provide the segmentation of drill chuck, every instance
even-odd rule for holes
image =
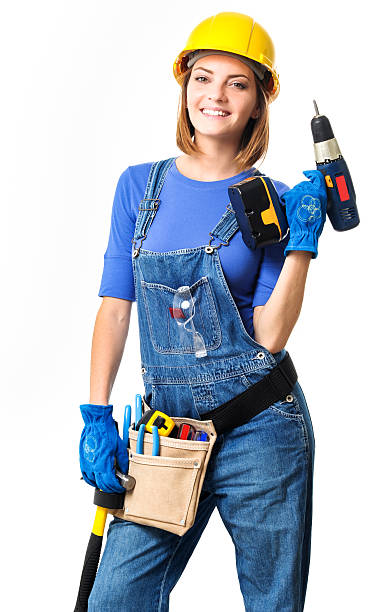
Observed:
[[[315,160],[317,164],[324,164],[329,163],[338,159],[342,157],[340,149],[336,139],[332,137],[332,139],[321,142],[314,143]]]
[[[313,100],[314,105],[316,114],[313,118],[311,122],[311,128],[314,142],[317,143],[332,139],[334,138],[334,134],[328,118],[324,115],[320,115],[318,109],[317,104],[315,100]]]
[[[340,149],[329,121],[327,117],[319,114],[317,105],[314,99],[314,104],[316,113],[311,122],[311,129],[313,137],[314,145],[315,159],[317,164],[329,163],[342,157]]]

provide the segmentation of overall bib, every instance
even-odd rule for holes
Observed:
[[[182,537],[166,531],[114,518],[109,527],[106,545],[89,602],[89,610],[99,612],[111,611],[166,612],[169,608],[169,595],[182,573],[213,511],[216,506],[234,544],[238,577],[246,612],[301,612],[304,606],[310,556],[314,454],[314,433],[305,397],[297,380],[291,394],[262,412],[245,424],[219,436],[216,442],[208,465],[195,523]],[[132,264],[135,283],[140,339],[142,373],[147,405],[170,415],[201,419],[204,414],[236,396],[264,377],[286,354],[285,349],[273,355],[247,333],[224,276],[219,257],[219,248],[227,248],[238,226],[230,204],[211,234],[208,245],[160,253],[144,249],[138,243],[144,240],[159,208],[159,195],[167,172],[175,157],[153,164],[136,223]],[[189,288],[195,304],[188,330],[179,327],[173,305],[177,289],[184,286]],[[205,349],[201,356],[195,353],[195,332]],[[219,564],[219,551],[207,550],[210,556],[214,554]]]

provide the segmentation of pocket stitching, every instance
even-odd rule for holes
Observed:
[[[188,457],[175,457],[156,455],[148,455],[136,453],[131,453],[131,463],[137,463],[143,465],[168,467],[172,467],[174,468],[178,467],[188,469],[200,469],[202,465],[201,459],[197,459],[197,464],[195,466],[196,458]]]
[[[293,413],[289,413],[284,411],[273,405],[271,405],[267,408],[269,409],[276,412],[289,419],[295,419],[303,421],[304,419],[303,415],[300,413],[297,414]]]
[[[186,440],[182,440],[165,436],[160,436],[160,445],[162,446],[185,450],[196,451],[202,450],[207,452],[211,444],[211,440],[206,441]],[[129,434],[130,438],[134,441],[136,441],[138,436],[138,431],[131,430]],[[145,432],[144,439],[149,441],[152,445],[152,434]],[[181,422],[190,422],[191,424],[196,420],[183,418],[180,417]],[[204,428],[202,424],[198,425],[199,427],[211,435],[208,429]]]
[[[288,402],[285,400],[280,400],[270,405],[272,406],[268,407],[275,411],[280,413],[288,418],[292,418],[303,417],[298,399],[297,398],[294,393],[291,392],[290,394],[293,398],[293,402]],[[274,405],[275,403],[284,404],[290,404],[294,406],[296,413],[291,413],[286,411],[279,407]]]
[[[304,448],[307,458],[309,455],[309,439],[305,421],[303,414],[300,412],[297,414],[293,414],[285,412],[276,407],[272,405],[267,409],[273,411],[279,414],[284,418],[289,420],[289,419],[297,421],[301,426],[303,436]],[[294,403],[295,403],[297,408],[300,408],[299,402],[297,398],[292,394]]]

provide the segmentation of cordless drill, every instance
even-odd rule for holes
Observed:
[[[249,248],[254,249],[283,240],[287,236],[288,227],[285,208],[281,203],[273,182],[267,176],[260,175],[250,177],[228,188],[229,197],[240,229],[245,243]],[[324,176],[327,190],[327,213],[334,229],[338,231],[345,231],[356,227],[359,223],[359,219],[354,188],[347,165],[341,154],[340,150],[327,117],[319,114],[316,102],[313,100],[316,113],[311,122],[316,164],[317,168]]]
[[[327,213],[334,229],[338,231],[344,231],[355,228],[360,222],[357,208],[354,188],[347,165],[341,153],[329,121],[327,117],[319,114],[317,103],[313,101],[316,113],[311,122],[311,127],[314,144],[315,157],[317,169],[324,175],[327,189]]]

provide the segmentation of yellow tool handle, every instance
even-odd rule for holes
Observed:
[[[95,518],[94,521],[92,531],[95,535],[100,536],[102,537],[104,532],[105,526],[108,510],[105,508],[98,506],[96,510]]]

